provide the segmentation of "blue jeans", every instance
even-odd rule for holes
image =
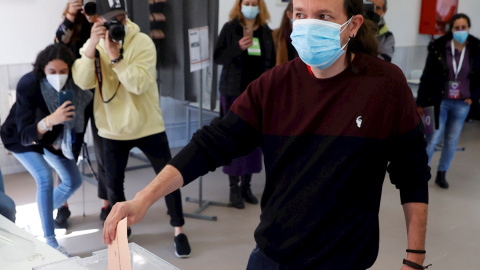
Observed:
[[[58,156],[45,149],[43,155],[37,152],[13,153],[16,158],[27,170],[31,174],[35,180],[37,185],[37,202],[45,238],[50,246],[56,248],[58,244],[55,238],[54,231],[54,227],[53,210],[60,207],[80,186],[82,182],[81,176],[77,166],[74,160],[70,160],[64,157]],[[53,177],[51,168],[54,169],[62,180],[62,181],[54,190],[53,185]]]
[[[14,201],[7,195],[5,194],[4,183],[2,173],[0,169],[0,215],[2,215],[7,218],[13,222],[15,222],[15,216],[16,212],[15,205]]]
[[[448,169],[456,151],[459,137],[463,126],[470,109],[470,106],[462,100],[455,100],[443,99],[440,108],[439,125],[438,129],[435,130],[433,134],[427,136],[427,153],[429,157],[429,165],[436,146],[440,140],[443,133],[444,135],[443,147],[437,171],[446,172]]]

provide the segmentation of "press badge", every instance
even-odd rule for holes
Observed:
[[[253,37],[252,40],[253,44],[252,46],[248,48],[248,55],[255,56],[261,56],[261,51],[259,39],[258,37]]]
[[[448,88],[448,98],[451,99],[460,99],[461,87],[461,83],[457,81],[449,81]]]

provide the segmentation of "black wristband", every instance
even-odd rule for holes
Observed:
[[[433,264],[426,265],[428,266],[423,266],[408,260],[404,259],[403,260],[403,264],[404,264],[414,269],[426,269],[430,266]]]
[[[113,64],[117,63],[121,60],[123,59],[123,55],[121,53],[119,57],[119,58],[112,60],[111,59],[111,64]]]
[[[426,251],[424,250],[420,250],[406,249],[406,252],[409,253],[424,254],[426,254]]]

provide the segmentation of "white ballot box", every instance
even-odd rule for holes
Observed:
[[[43,242],[42,242],[1,215],[0,216],[0,269],[29,270],[36,266],[69,259],[64,255]]]
[[[104,270],[108,269],[108,249],[98,251],[94,251],[92,256],[84,258],[77,257],[73,257],[66,260],[45,265],[32,268],[34,270],[62,270],[66,269],[71,270],[83,270],[87,269],[96,270]],[[132,242],[129,245],[130,254],[131,258],[132,270],[179,270],[178,268],[165,261],[137,244]]]

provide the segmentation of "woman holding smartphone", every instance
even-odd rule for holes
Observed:
[[[265,71],[275,66],[275,54],[272,31],[266,23],[270,18],[264,0],[237,0],[230,13],[230,20],[224,25],[218,38],[214,53],[214,59],[215,63],[223,66],[220,82],[220,116],[225,115],[237,97],[241,95],[248,85]],[[262,169],[262,161],[260,147],[248,155],[234,160],[228,166],[224,166],[223,171],[229,176],[230,188],[230,201],[232,206],[239,209],[244,209],[244,200],[249,203],[258,204],[258,199],[252,194],[250,183],[253,173],[259,173]]]
[[[0,132],[5,148],[12,152],[15,157],[29,172],[35,180],[37,187],[37,202],[45,238],[47,244],[68,256],[64,248],[59,245],[55,237],[54,228],[53,209],[57,208],[68,199],[81,184],[82,179],[72,153],[72,144],[76,132],[83,131],[83,111],[92,98],[92,94],[87,91],[83,91],[76,87],[70,75],[74,57],[70,50],[63,45],[55,44],[49,46],[38,54],[33,71],[26,74],[19,81],[16,91],[16,102],[13,106]],[[53,189],[52,167],[63,180],[57,187]],[[60,103],[64,91],[71,91],[73,99]]]

